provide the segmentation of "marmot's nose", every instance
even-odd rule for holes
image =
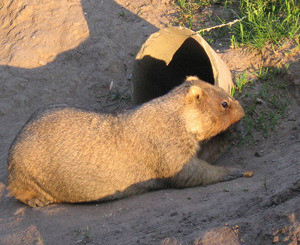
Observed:
[[[238,121],[239,120],[245,116],[245,111],[244,110],[238,101],[236,101],[237,109],[236,111],[238,112],[236,113],[238,117]]]

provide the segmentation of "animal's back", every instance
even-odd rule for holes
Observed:
[[[224,181],[242,176],[242,172],[209,165],[195,157],[199,142],[205,140],[223,131],[244,116],[244,112],[240,104],[223,90],[200,80],[196,77],[189,77],[186,82],[175,88],[167,94],[128,111],[115,115],[97,113],[73,107],[51,107],[36,115],[24,126],[11,147],[8,159],[9,169],[9,189],[15,197],[31,206],[42,206],[55,202],[84,202],[108,199],[114,199],[142,192],[151,189],[157,189],[165,187],[187,187]]]
[[[75,202],[95,200],[112,195],[116,192],[116,185],[120,192],[133,182],[133,177],[129,175],[134,174],[139,166],[132,166],[133,161],[130,157],[136,158],[134,151],[130,153],[130,149],[127,145],[125,137],[122,137],[123,132],[121,124],[118,123],[118,118],[108,114],[99,114],[71,107],[54,108],[48,109],[33,118],[23,129],[12,146],[8,157],[10,177],[9,178],[9,188],[14,195],[20,199],[18,195],[25,196],[29,200],[30,192],[43,191],[43,195],[51,196],[61,201]],[[39,188],[41,182],[44,188]],[[144,168],[145,178],[147,174]]]

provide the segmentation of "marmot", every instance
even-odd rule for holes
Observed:
[[[31,117],[17,136],[12,145],[8,157],[8,187],[10,191],[16,198],[32,207],[64,202],[75,203],[117,199],[149,190],[167,188],[181,188],[214,183],[233,179],[244,175],[241,170],[231,169],[211,165],[196,157],[199,143],[223,131],[244,116],[244,111],[239,103],[222,89],[200,80],[196,77],[187,77],[186,81],[166,94],[137,107],[115,115],[95,112],[70,106],[51,106],[37,112]]]

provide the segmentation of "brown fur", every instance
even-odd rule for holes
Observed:
[[[208,139],[224,130],[244,116],[244,112],[240,104],[221,89],[199,80],[197,77],[189,77],[186,82],[177,87],[167,94],[144,104],[134,109],[126,111],[117,115],[103,114],[68,106],[52,106],[36,113],[27,123],[16,138],[11,147],[8,158],[8,173],[9,189],[16,198],[31,206],[43,206],[50,203],[67,202],[73,203],[115,199],[149,190],[170,187],[181,188],[208,184],[223,181],[242,176],[242,171],[213,166],[197,158],[198,142]],[[225,100],[229,104],[227,109],[221,105]]]

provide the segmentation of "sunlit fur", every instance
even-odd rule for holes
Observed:
[[[190,77],[182,84],[164,96],[157,98],[138,107],[116,115],[110,114],[102,114],[91,111],[70,106],[51,106],[37,112],[32,116],[17,136],[11,147],[8,158],[8,179],[10,192],[18,199],[31,206],[42,206],[56,202],[84,202],[116,199],[150,190],[171,187],[180,188],[223,181],[242,176],[240,171],[227,169],[210,165],[204,161],[196,158],[196,154],[200,141],[207,139],[224,130],[229,126],[243,117],[244,112],[241,106],[223,90],[202,81],[195,77]],[[221,107],[224,100],[230,104],[228,108]]]

